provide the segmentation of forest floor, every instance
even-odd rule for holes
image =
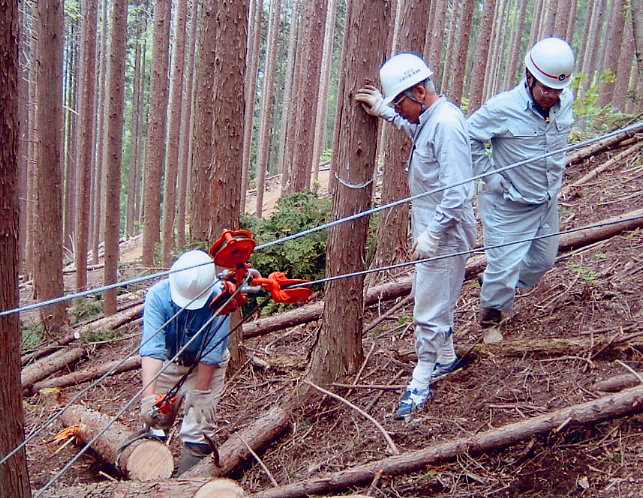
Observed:
[[[598,381],[628,372],[620,361],[639,372],[643,371],[643,352],[630,344],[605,355],[590,348],[582,354],[552,355],[526,354],[516,357],[501,354],[477,359],[436,383],[431,401],[407,422],[392,419],[403,386],[411,375],[413,364],[403,352],[413,350],[412,307],[407,304],[362,338],[366,362],[357,384],[401,386],[397,389],[337,388],[332,389],[381,423],[401,452],[420,449],[595,399],[602,395],[591,387]],[[392,477],[383,475],[376,484],[350,490],[373,497],[472,496],[640,496],[643,485],[643,418],[641,414],[583,426],[574,424],[503,449],[474,457],[463,455],[454,462],[427,467],[422,472]],[[585,338],[595,341],[643,331],[643,230],[637,229],[562,255],[534,289],[517,297],[513,312],[500,325],[506,341],[563,338]],[[260,454],[265,465],[279,485],[287,484],[391,456],[380,432],[357,411],[330,398],[318,396],[295,413],[289,430]],[[222,442],[288,396],[304,374],[319,323],[315,322],[247,340],[246,352],[267,362],[271,368],[262,371],[248,362],[229,378],[219,409],[221,423],[217,439]],[[561,199],[562,230],[595,223],[643,207],[643,170],[640,151]],[[57,423],[27,446],[31,485],[36,491],[49,481],[78,451],[74,444],[58,449],[51,441],[60,427]],[[138,370],[111,377],[81,398],[82,404],[113,416],[140,386]],[[476,320],[480,287],[475,279],[465,282],[456,312],[455,343],[466,348],[481,341],[482,332]],[[57,482],[56,489],[120,478],[115,470],[90,452],[82,456]],[[140,325],[134,324],[117,339],[95,344],[77,369],[127,356],[138,346]],[[57,392],[39,393],[26,399],[27,433],[41,425],[54,410],[85,386],[81,385]],[[252,463],[233,476],[249,494],[272,487],[271,481],[259,465]],[[597,155],[567,169],[566,184],[570,184],[621,151],[617,149]],[[396,304],[396,300],[368,308],[363,323],[369,323]],[[131,408],[120,421],[138,429],[138,408]],[[176,457],[180,446],[175,433],[169,444]],[[340,382],[356,383],[354,377]]]

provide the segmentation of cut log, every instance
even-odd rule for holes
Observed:
[[[98,378],[108,373],[114,367],[114,371],[109,374],[114,375],[123,372],[140,368],[141,362],[139,355],[124,360],[117,360],[103,364],[98,365],[86,370],[72,373],[58,377],[37,382],[32,387],[32,391],[37,392],[42,389],[56,387],[62,387],[79,384],[91,380]]]
[[[399,455],[288,485],[270,489],[251,495],[257,498],[273,498],[305,497],[310,495],[327,493],[371,482],[378,475],[401,475],[423,470],[426,466],[451,461],[463,456],[470,458],[488,451],[501,449],[546,433],[579,424],[591,424],[601,421],[643,412],[643,386],[615,394],[609,395],[584,403],[572,406],[486,432],[445,442],[420,450]]]
[[[278,437],[288,426],[291,419],[293,408],[275,406],[263,416],[254,421],[250,426],[233,435],[218,449],[220,466],[215,466],[212,456],[205,458],[190,470],[181,476],[186,478],[197,477],[222,477],[228,475],[241,464],[252,457],[248,445],[253,451],[258,452],[266,445]]]
[[[142,315],[143,305],[140,301],[129,303],[125,309],[113,315],[95,320],[88,323],[84,323],[78,326],[73,330],[65,334],[59,338],[52,344],[28,354],[22,356],[21,361],[22,365],[33,359],[39,358],[48,354],[62,346],[66,345],[80,338],[89,332],[97,330],[114,330],[123,325],[137,319]]]
[[[626,374],[617,376],[595,383],[591,388],[597,391],[610,392],[617,392],[640,384],[641,382],[637,376],[633,374]]]
[[[174,462],[172,454],[166,445],[159,441],[150,439],[141,439],[129,445],[121,452],[119,470],[128,479],[145,481],[149,480],[169,478],[173,473]],[[89,442],[101,432],[112,421],[112,417],[81,406],[75,405],[67,408],[61,415],[61,419],[65,426],[79,426],[78,438],[85,443]],[[90,447],[107,463],[115,465],[117,454],[120,447],[132,433],[127,427],[118,422],[114,422],[107,429]]]
[[[58,351],[47,357],[37,361],[22,370],[21,379],[23,390],[29,390],[34,383],[47,377],[53,373],[58,371],[66,366],[78,361],[85,353],[84,349],[79,347],[65,348]]]
[[[559,237],[559,251],[563,252],[606,239],[625,231],[643,227],[643,208],[623,215],[605,220],[600,224],[616,222],[612,224],[591,229],[564,234]],[[260,319],[245,325],[243,332],[244,338],[250,338],[302,324],[311,322],[320,318],[323,310],[324,302],[320,301],[269,317]],[[365,297],[365,306],[369,306],[378,302],[389,300],[408,295],[411,289],[412,277],[406,277],[393,282],[375,286],[368,290]],[[465,279],[474,278],[479,272],[483,271],[486,265],[486,259],[484,255],[474,255],[467,260]],[[636,217],[640,218],[628,221],[618,222],[616,221]]]
[[[639,126],[627,132],[623,132],[603,140],[594,143],[586,147],[570,152],[567,156],[567,163],[570,165],[581,161],[589,157],[597,154],[633,136],[637,133],[643,130],[643,124],[639,124]]]

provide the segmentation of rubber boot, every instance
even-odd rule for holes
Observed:
[[[206,456],[213,452],[208,444],[193,443],[185,442],[182,447],[176,475],[179,476],[193,467],[202,460]]]

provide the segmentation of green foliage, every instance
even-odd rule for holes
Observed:
[[[115,330],[107,329],[99,329],[95,330],[91,330],[86,333],[81,335],[80,340],[83,342],[102,342],[109,341],[116,338],[120,337],[124,334],[117,329]]]
[[[24,351],[32,350],[40,346],[42,343],[44,335],[44,330],[42,324],[39,322],[26,326],[22,326],[22,340],[21,349]]]
[[[584,267],[578,264],[570,263],[567,267],[572,271],[579,274],[582,279],[587,281],[592,282],[596,281],[596,272],[589,268]]]
[[[584,90],[587,85],[588,77],[580,72],[575,74],[571,86],[576,96],[573,106],[574,114],[579,126],[572,131],[571,142],[584,139],[611,131],[622,126],[634,117],[614,109],[611,105],[600,107],[599,102],[601,84],[615,81],[615,75],[609,69],[600,76],[600,83],[590,85]],[[628,98],[637,98],[629,95]]]
[[[103,313],[101,301],[94,298],[87,298],[89,299],[84,299],[78,302],[78,304],[74,307],[73,312],[74,318],[73,323],[78,323],[89,320]]]
[[[330,161],[332,158],[332,153],[333,153],[332,149],[328,148],[326,149],[324,149],[320,158],[320,162],[322,163]]]
[[[300,192],[282,196],[277,205],[277,209],[269,219],[261,219],[248,215],[243,215],[241,222],[242,228],[249,230],[259,245],[273,241],[311,228],[323,224],[328,220],[331,206],[329,200],[321,199],[311,192]],[[253,253],[250,262],[262,275],[266,276],[275,271],[282,271],[290,278],[302,278],[308,280],[316,280],[323,277],[326,263],[326,252],[327,232],[323,230],[315,233],[261,250]],[[270,302],[265,309],[266,313],[284,308],[285,306]],[[249,309],[254,308],[254,299],[250,299]]]

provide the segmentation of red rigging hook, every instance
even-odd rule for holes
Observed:
[[[289,304],[300,302],[306,302],[312,294],[312,290],[308,287],[297,287],[296,284],[302,284],[308,281],[301,279],[288,279],[283,272],[273,272],[267,278],[261,277],[257,277],[252,280],[252,285],[260,285],[270,293],[274,301],[282,303]]]

